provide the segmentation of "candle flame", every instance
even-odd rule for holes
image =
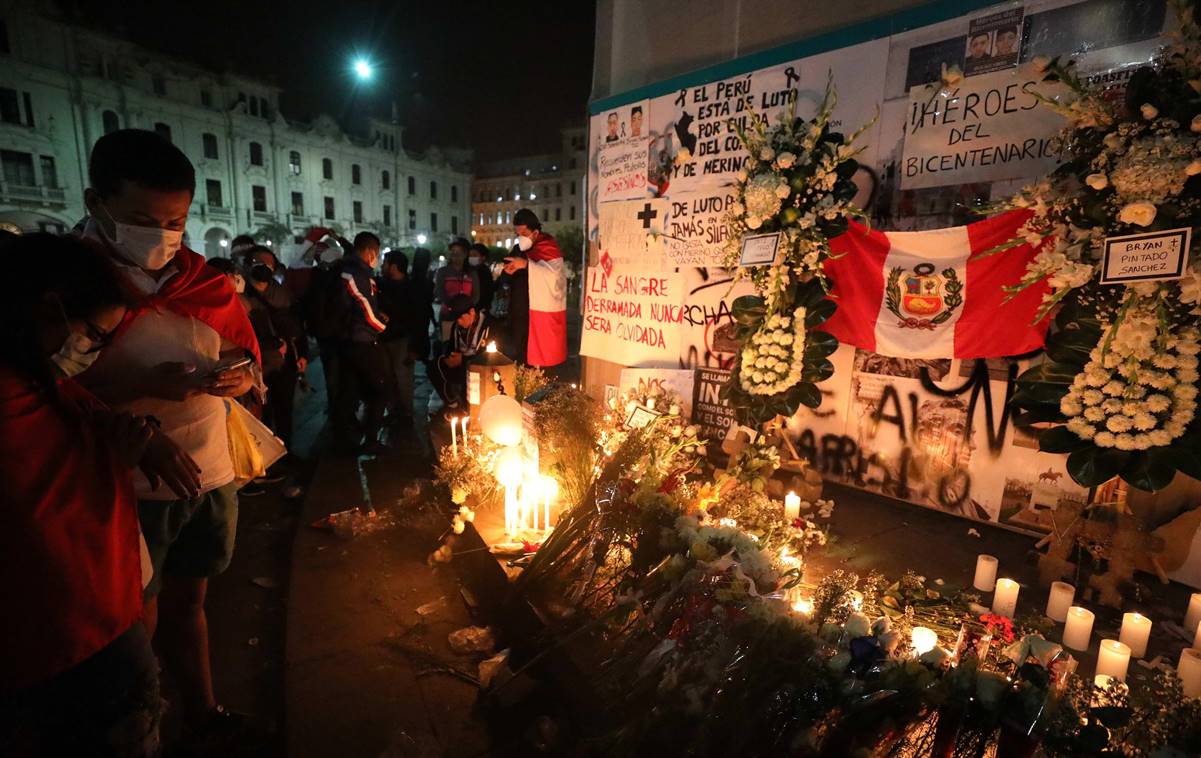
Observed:
[[[495,341],[489,341],[486,345],[485,349],[487,353],[497,353],[497,346]]]

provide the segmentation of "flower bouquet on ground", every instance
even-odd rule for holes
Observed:
[[[1082,486],[1096,486],[1117,475],[1145,491],[1166,487],[1178,471],[1201,479],[1201,425],[1197,423],[1198,339],[1201,334],[1201,267],[1196,229],[1201,222],[1201,34],[1192,7],[1182,7],[1177,43],[1167,48],[1156,65],[1140,69],[1130,78],[1124,103],[1109,101],[1101,90],[1087,87],[1069,63],[1038,59],[1033,64],[1047,80],[1064,83],[1075,99],[1043,102],[1069,117],[1062,139],[1070,159],[1050,176],[1017,194],[1007,206],[1029,208],[1033,214],[1012,244],[1048,241],[1012,291],[1046,283],[1048,289],[1039,318],[1060,307],[1047,346],[1047,358],[1021,376],[1013,402],[1028,422],[1045,424],[1039,441],[1042,451],[1068,454],[1068,473]],[[1176,278],[1128,277],[1117,283],[1103,283],[1106,238],[1183,231],[1177,242],[1183,276]]]

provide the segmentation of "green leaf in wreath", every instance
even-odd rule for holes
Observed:
[[[826,322],[829,318],[833,316],[837,309],[837,305],[833,300],[827,299],[822,299],[814,305],[807,308],[804,321],[804,325],[807,331],[815,328]]]
[[[1176,467],[1158,456],[1151,454],[1147,451],[1140,451],[1130,455],[1129,460],[1126,465],[1120,473],[1122,479],[1132,486],[1145,491],[1153,492],[1164,489],[1172,482],[1176,474]]]
[[[1057,426],[1043,432],[1039,437],[1039,448],[1040,452],[1068,454],[1092,445],[1088,440],[1084,440],[1065,426]]]
[[[822,358],[819,362],[811,364],[807,362],[801,376],[803,381],[815,383],[823,381],[831,377],[835,370],[833,363],[827,359]]]
[[[1092,445],[1069,454],[1066,464],[1067,471],[1074,481],[1085,487],[1093,487],[1098,486],[1118,475],[1127,463],[1128,454],[1122,451],[1103,449]]]
[[[763,323],[766,313],[765,302],[763,298],[755,295],[746,295],[736,298],[731,309],[734,320],[740,325],[756,329]]]
[[[804,356],[805,363],[813,362],[832,354],[838,349],[839,341],[832,335],[824,331],[816,330],[807,333]]]
[[[1068,385],[1041,383],[1020,384],[1011,401],[1014,406],[1022,409],[1039,407],[1057,410],[1063,396],[1067,394],[1070,388]]]
[[[819,407],[822,401],[822,396],[820,390],[812,383],[803,381],[789,390],[788,394],[790,399],[794,399],[801,405],[811,408],[815,408]]]
[[[1021,374],[1017,380],[1019,384],[1041,383],[1061,385],[1071,385],[1080,371],[1080,366],[1067,363],[1061,363],[1048,359],[1042,361]]]
[[[816,307],[822,302],[827,300],[827,294],[820,280],[815,278],[803,283],[796,285],[796,289],[794,295],[796,305],[805,307],[808,310]]]
[[[1201,480],[1201,435],[1195,434],[1188,434],[1174,442],[1171,446],[1151,451],[1151,454],[1164,464],[1173,466],[1177,470],[1195,479]]]

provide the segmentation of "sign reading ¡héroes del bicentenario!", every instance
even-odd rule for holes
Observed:
[[[1184,265],[1191,238],[1191,227],[1171,230],[1106,238],[1104,244],[1104,257],[1101,284],[1117,284],[1131,282],[1179,279],[1184,274]]]

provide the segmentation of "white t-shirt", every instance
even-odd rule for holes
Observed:
[[[163,309],[148,311],[140,315],[117,340],[103,351],[91,372],[100,388],[109,383],[119,384],[122,377],[147,372],[166,361],[195,365],[197,378],[207,375],[219,363],[222,346],[222,336],[202,321]],[[140,398],[131,402],[114,404],[113,408],[139,415],[152,415],[160,421],[164,432],[200,466],[201,493],[223,486],[234,480],[234,471],[229,452],[224,399],[212,395],[202,394],[181,402],[155,398]],[[140,269],[117,263],[129,282],[143,294],[150,294],[158,290],[173,274],[168,274],[158,281]],[[164,484],[153,490],[140,470],[134,469],[134,485],[138,499],[173,500],[178,497]]]

